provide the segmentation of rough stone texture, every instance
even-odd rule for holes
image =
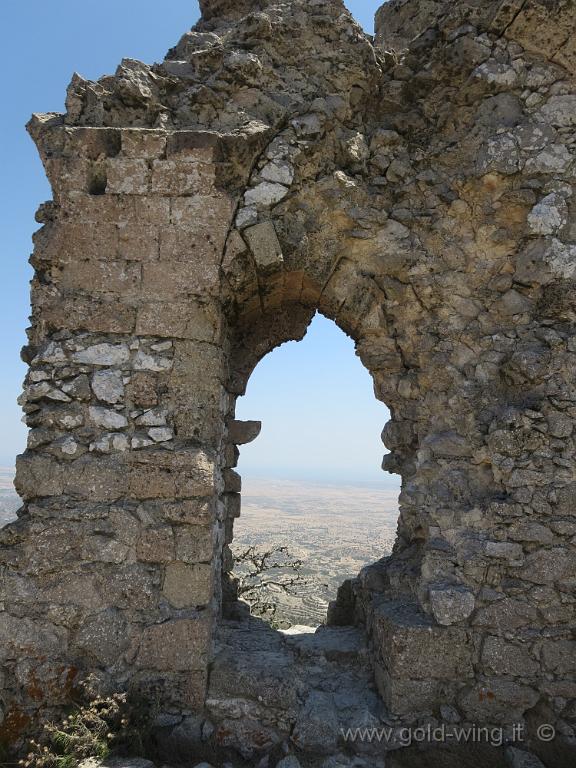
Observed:
[[[257,764],[259,756],[286,740],[302,754],[335,754],[344,743],[340,729],[362,725],[362,717],[367,724],[377,723],[383,709],[376,692],[365,640],[361,629],[349,627],[336,628],[322,627],[315,632],[307,627],[303,633],[277,633],[261,620],[251,618],[246,621],[224,621],[217,634],[216,654],[210,679],[207,707],[211,720],[217,724],[214,739],[216,745],[234,747],[252,764]]]
[[[228,600],[229,543],[240,508],[239,486],[230,472],[238,460],[237,444],[257,436],[256,425],[243,428],[234,420],[235,403],[257,362],[279,343],[302,338],[316,310],[331,318],[350,336],[392,418],[383,431],[386,469],[403,477],[395,552],[344,586],[330,616],[365,626],[381,694],[392,711],[405,716],[450,714],[488,721],[521,718],[539,702],[562,723],[575,708],[576,682],[572,654],[576,579],[575,512],[576,227],[574,166],[576,113],[574,5],[540,0],[424,2],[394,0],[379,11],[375,46],[337,0],[203,0],[203,19],[154,67],[125,58],[114,75],[93,83],[75,75],[68,89],[65,114],[35,115],[29,125],[53,188],[53,200],[40,207],[35,238],[32,323],[23,356],[30,368],[21,402],[30,431],[28,451],[18,460],[17,487],[25,502],[18,521],[0,532],[3,740],[16,741],[42,705],[59,706],[83,674],[95,670],[113,686],[129,687],[181,714],[202,710],[223,590]],[[250,720],[244,726],[256,733],[263,723]],[[27,669],[17,666],[25,649]]]

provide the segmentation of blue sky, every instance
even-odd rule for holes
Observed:
[[[388,485],[397,481],[380,469],[384,448],[379,435],[389,415],[387,409],[374,398],[371,377],[355,355],[353,342],[330,320],[317,314],[302,342],[289,342],[276,349],[261,361],[251,376],[246,395],[238,401],[237,418],[262,420],[262,431],[256,441],[241,448],[240,470],[242,474],[334,482],[364,482],[379,481]]]
[[[42,0],[7,1],[0,5],[0,34],[5,65],[0,72],[3,113],[0,123],[0,161],[3,175],[0,187],[2,278],[0,289],[0,466],[10,466],[25,444],[25,432],[16,403],[25,371],[18,354],[25,341],[24,329],[28,325],[31,235],[38,228],[33,215],[39,203],[50,198],[50,191],[34,147],[23,128],[32,112],[62,111],[66,87],[74,70],[91,80],[114,71],[121,58],[130,57],[149,62],[161,60],[167,51],[198,18],[197,2],[161,2],[149,0],[61,0],[53,4]],[[265,425],[260,439],[243,450],[241,469],[253,473],[282,472],[286,475],[315,471],[318,477],[374,480],[387,478],[378,468],[383,448],[378,438],[388,412],[373,398],[371,380],[354,355],[352,344],[331,322],[318,318],[303,343],[285,345],[262,361],[255,372],[239,410],[244,417],[262,418]],[[347,0],[347,5],[367,31],[372,32],[373,16],[381,0]]]

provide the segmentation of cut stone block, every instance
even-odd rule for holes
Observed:
[[[243,233],[254,257],[257,269],[260,273],[267,274],[277,271],[281,269],[284,261],[281,247],[273,222],[267,221],[245,229]]]
[[[256,439],[260,433],[262,424],[258,421],[246,421],[232,420],[228,426],[228,435],[231,441],[232,442],[237,445],[241,445],[249,443]]]

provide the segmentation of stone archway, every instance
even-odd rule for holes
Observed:
[[[25,503],[18,521],[2,531],[3,599],[0,628],[5,666],[3,739],[15,741],[41,706],[61,706],[80,674],[95,669],[107,685],[133,688],[178,714],[203,710],[214,626],[219,620],[222,552],[239,500],[235,464],[234,403],[257,359],[282,340],[301,336],[317,308],[348,331],[393,417],[383,436],[392,453],[385,467],[403,475],[399,537],[392,557],[364,571],[354,588],[343,590],[338,613],[365,624],[381,693],[391,712],[409,718],[428,713],[480,722],[516,721],[532,710],[565,722],[576,698],[571,627],[574,615],[574,377],[573,110],[575,99],[572,42],[542,48],[536,29],[549,29],[551,41],[573,20],[573,11],[561,5],[457,2],[431,4],[405,54],[385,52],[387,30],[397,39],[416,2],[392,2],[379,13],[379,45],[374,47],[337,0],[229,3],[205,1],[203,20],[154,68],[125,59],[115,75],[93,84],[75,76],[68,90],[66,115],[36,115],[29,125],[52,185],[55,200],[41,207],[35,244],[30,343],[23,353],[30,366],[23,403],[30,430],[29,448],[18,461],[17,484]]]
[[[231,289],[230,308],[231,392],[243,395],[248,378],[258,361],[282,341],[301,339],[316,310],[335,321],[355,342],[358,354],[374,380],[375,395],[390,408],[392,419],[382,434],[392,452],[386,459],[387,469],[404,474],[406,484],[415,481],[415,438],[418,433],[417,384],[421,361],[413,367],[403,355],[399,337],[408,351],[418,324],[423,327],[434,322],[414,292],[413,286],[402,282],[406,269],[426,257],[418,237],[398,221],[390,221],[363,187],[344,172],[336,172],[319,183],[301,184],[284,208],[276,199],[272,206],[260,203],[247,226],[246,206],[240,205],[236,218],[239,229],[229,235],[224,262],[225,274],[242,275],[240,301],[235,301],[236,286]],[[418,594],[423,589],[418,582],[430,524],[425,511],[406,503],[404,493],[399,522],[399,537],[394,556],[365,570],[359,582],[343,585],[339,602],[331,610],[333,622],[365,624],[373,641],[378,683],[389,709],[404,714],[450,702],[465,678],[472,678],[471,644],[468,634],[460,627],[449,629],[434,624],[421,609]],[[299,145],[296,129],[287,129],[260,155],[243,200],[252,200],[268,188],[267,176],[303,177],[296,159]],[[460,623],[474,608],[472,593],[450,577],[439,587],[457,613],[445,623]],[[304,210],[313,224],[313,243],[303,252],[295,247],[285,259],[279,233],[307,234],[296,217]],[[372,219],[359,234],[347,212],[351,198],[366,215],[366,205],[372,202]],[[405,301],[389,301],[386,288],[392,285]],[[239,514],[239,497],[234,496],[232,516]],[[402,645],[401,658],[394,658],[393,646]],[[445,429],[447,443],[459,437]],[[317,116],[303,117],[304,124],[313,123]],[[228,452],[235,464],[237,456],[232,447]],[[385,636],[390,648],[380,652]],[[330,144],[323,132],[321,145]],[[387,303],[395,308],[387,313]]]

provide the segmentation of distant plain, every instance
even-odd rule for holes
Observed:
[[[234,552],[241,552],[251,545],[262,551],[286,546],[291,557],[301,560],[301,584],[288,593],[281,589],[270,589],[268,597],[278,605],[276,619],[283,626],[302,624],[317,626],[325,620],[328,602],[335,597],[338,587],[345,579],[355,577],[362,567],[390,553],[395,537],[398,512],[398,489],[375,483],[353,484],[319,483],[291,480],[249,479],[244,481],[241,516],[235,523]],[[15,519],[21,502],[13,487],[14,469],[0,466],[0,527]]]
[[[398,489],[376,483],[352,484],[333,484],[264,479],[249,479],[244,482],[241,517],[235,522],[234,553],[253,545],[263,550],[285,545],[292,556],[302,560],[302,575],[306,583],[292,595],[276,589],[270,597],[278,602],[277,620],[282,624],[303,624],[315,626],[325,621],[328,602],[335,597],[338,586],[346,579],[355,577],[362,567],[389,554],[394,543],[398,514]]]

